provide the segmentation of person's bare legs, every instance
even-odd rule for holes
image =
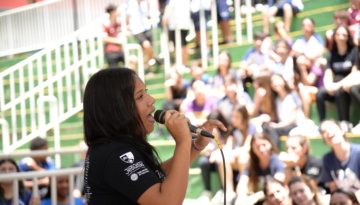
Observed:
[[[307,119],[309,119],[311,106],[312,101],[310,92],[306,89],[303,87],[304,88],[300,89],[300,97],[302,101],[303,105],[302,107],[303,109],[304,114]]]
[[[224,42],[231,41],[235,40],[234,39],[233,35],[232,34],[230,29],[229,20],[222,20],[219,22],[222,33],[223,39]]]
[[[188,54],[189,56],[188,51],[187,45],[184,46],[182,46],[182,63],[183,65],[187,65],[188,61]]]
[[[235,192],[234,188],[233,177],[234,179],[233,172],[233,167],[232,167],[230,162],[226,160],[225,162],[226,170],[226,192]],[[218,163],[218,169],[220,180],[221,178],[222,187],[224,187],[224,166],[222,161],[221,161],[219,162]]]
[[[145,40],[142,44],[142,46],[144,50],[144,55],[145,53],[144,58],[146,65],[153,56],[153,53],[151,45],[151,42],[147,40]]]
[[[278,8],[275,6],[273,6],[267,9],[264,9],[263,14],[263,31],[268,34],[269,34],[270,20],[271,17],[275,16],[276,12],[277,14]]]
[[[290,30],[292,20],[293,16],[293,11],[291,5],[287,3],[283,6],[284,18],[284,22],[286,31],[289,32]]]

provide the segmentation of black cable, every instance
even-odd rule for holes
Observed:
[[[217,143],[218,147],[220,150],[220,151],[222,158],[223,165],[224,179],[223,178],[224,186],[223,184],[224,188],[223,186],[224,194],[223,192],[224,196],[224,205],[226,205],[226,172],[225,159],[224,154],[222,148],[222,147],[219,142],[217,138],[214,138],[215,142]]]
[[[225,160],[224,156],[223,151],[221,148],[220,150],[223,162],[224,180],[223,178],[224,182],[224,189],[223,187],[224,191],[224,205],[226,205],[226,171]]]

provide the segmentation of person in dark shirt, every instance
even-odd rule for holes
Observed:
[[[350,109],[351,97],[349,93],[344,90],[344,87],[348,86],[349,83],[354,83],[349,80],[357,71],[358,69],[358,63],[359,59],[358,48],[354,44],[353,39],[349,30],[346,26],[340,26],[335,29],[333,36],[333,43],[331,51],[329,56],[327,62],[324,73],[324,87],[320,89],[316,95],[317,110],[318,110],[320,121],[324,121],[326,114],[325,101],[335,102],[337,108],[339,120],[342,121],[344,120],[349,121],[350,119],[350,115],[349,111]]]
[[[173,137],[176,145],[173,156],[168,160],[161,163],[154,147],[147,141],[147,137],[154,129],[155,118],[152,114],[155,110],[155,99],[147,93],[147,88],[143,81],[139,78],[133,70],[125,68],[111,68],[101,70],[92,76],[86,86],[84,96],[84,136],[88,149],[84,167],[84,180],[85,198],[88,205],[109,204],[146,204],[150,202],[154,204],[181,204],[185,197],[191,163],[195,160],[201,151],[211,140],[198,134],[193,140],[188,127],[189,120],[182,114],[175,110],[168,110],[162,115],[165,125]],[[226,132],[226,127],[220,122],[216,120],[209,120],[200,126],[204,130],[211,132],[216,127]]]
[[[314,156],[310,155],[310,145],[309,141],[305,136],[299,135],[290,135],[286,140],[285,144],[286,148],[286,152],[281,152],[279,155],[280,160],[286,165],[285,174],[285,182],[287,183],[292,177],[296,176],[300,176],[304,174],[310,177],[316,185],[320,180],[322,167],[322,163],[320,159]]]

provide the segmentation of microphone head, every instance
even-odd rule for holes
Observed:
[[[157,110],[154,115],[154,119],[159,123],[164,124],[165,122],[164,116],[166,111],[164,110]]]

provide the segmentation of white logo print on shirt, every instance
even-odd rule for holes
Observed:
[[[132,152],[128,152],[120,156],[120,159],[126,163],[133,163],[134,161],[134,154],[133,156]]]

